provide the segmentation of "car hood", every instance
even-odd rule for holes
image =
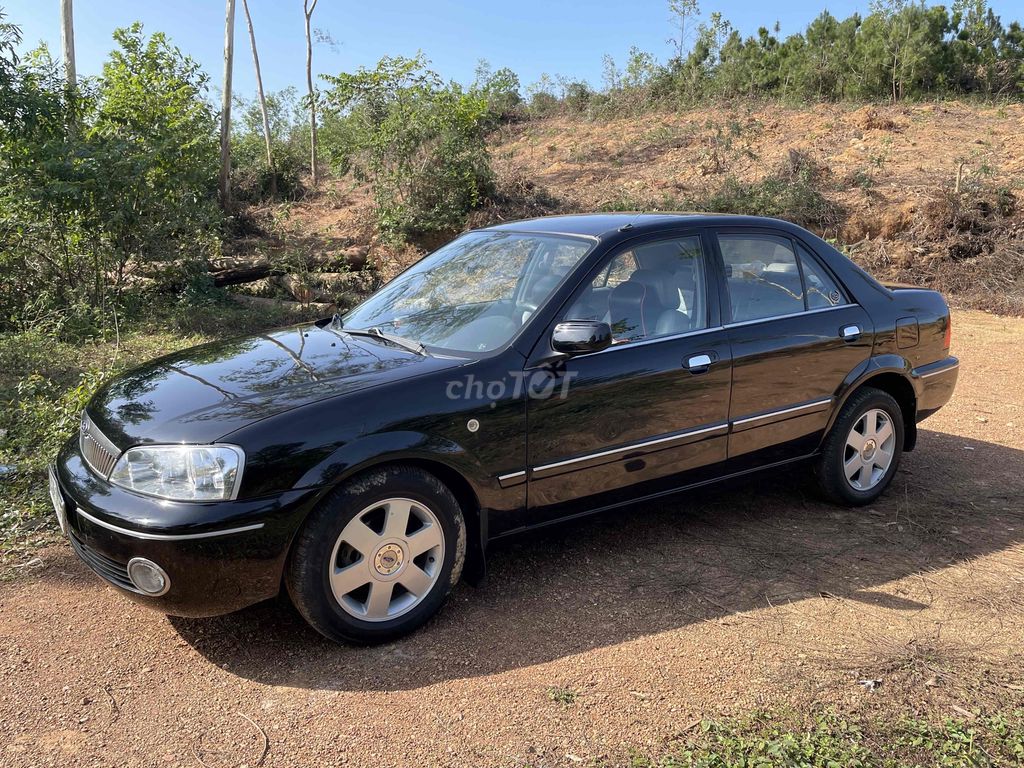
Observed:
[[[141,443],[212,442],[254,422],[306,404],[369,387],[461,365],[466,360],[424,356],[366,337],[350,335],[327,326],[309,324],[197,347],[162,357],[105,383],[86,408],[95,426],[120,449]]]

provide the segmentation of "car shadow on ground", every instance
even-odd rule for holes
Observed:
[[[818,596],[833,596],[900,611],[919,611],[925,605],[876,589],[881,584],[1005,549],[1024,540],[1024,451],[943,433],[922,431],[916,452],[907,455],[891,488],[875,505],[860,509],[837,508],[820,500],[805,469],[763,475],[741,487],[681,495],[522,536],[491,548],[488,581],[478,590],[461,585],[440,615],[414,635],[387,645],[363,648],[334,645],[314,633],[282,598],[215,620],[169,619],[183,639],[211,662],[241,677],[264,683],[317,689],[390,690],[417,688],[441,681],[487,675],[536,664],[730,614]]]

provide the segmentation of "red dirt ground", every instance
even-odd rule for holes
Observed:
[[[286,606],[272,603],[211,621],[168,619],[121,598],[92,575],[64,545],[42,551],[40,563],[0,587],[0,764],[7,766],[153,766],[440,765],[551,766],[625,757],[630,748],[651,754],[703,716],[744,713],[756,708],[831,706],[843,711],[956,715],[960,708],[1024,705],[1024,353],[1024,321],[961,311],[954,318],[954,350],[963,360],[957,393],[949,406],[924,424],[917,451],[907,456],[895,483],[879,503],[865,510],[840,509],[821,502],[801,471],[770,478],[741,488],[683,496],[539,534],[500,547],[491,554],[489,580],[482,589],[459,587],[442,615],[408,640],[370,649],[332,646],[308,629]],[[864,677],[883,681],[873,693],[856,683]]]

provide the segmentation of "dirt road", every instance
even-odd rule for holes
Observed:
[[[1024,702],[1024,320],[961,312],[954,317],[954,352],[964,361],[954,403],[924,424],[919,443],[881,503],[864,510],[844,510],[821,503],[800,471],[763,479],[739,489],[661,502],[511,543],[492,553],[490,579],[482,589],[460,588],[443,614],[415,637],[369,650],[331,646],[308,629],[285,606],[270,604],[212,621],[168,619],[123,600],[93,577],[63,545],[41,553],[42,566],[0,586],[0,765],[292,766],[297,765],[573,765],[598,758],[620,759],[632,748],[652,753],[700,718],[770,707],[806,707],[817,701],[845,711],[886,710],[938,715],[973,706]],[[863,678],[883,681],[873,693],[857,683]]]

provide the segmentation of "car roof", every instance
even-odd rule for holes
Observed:
[[[653,232],[672,227],[722,225],[767,226],[786,229],[795,226],[788,222],[764,217],[711,213],[653,213],[618,212],[587,214],[560,215],[515,221],[485,228],[484,231],[510,231],[590,236],[602,240],[624,231],[634,234]]]

